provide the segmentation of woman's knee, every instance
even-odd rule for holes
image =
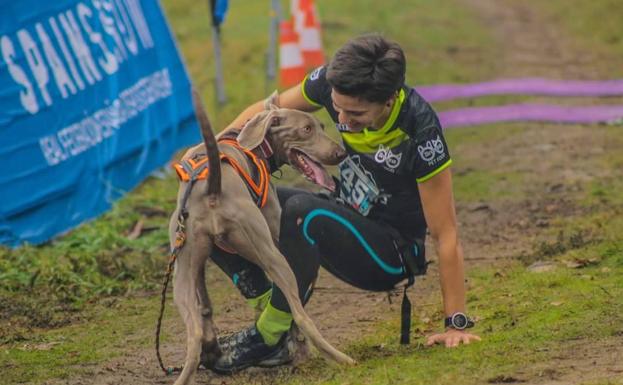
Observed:
[[[317,198],[311,194],[299,194],[291,196],[289,199],[288,198],[282,208],[281,222],[282,226],[282,230],[287,226],[292,226],[294,225],[299,226],[302,222],[304,217],[318,206]]]

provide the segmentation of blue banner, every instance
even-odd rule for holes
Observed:
[[[0,162],[5,172],[0,173],[0,243],[13,246],[26,242],[35,244],[43,242],[109,209],[112,202],[139,183],[155,169],[165,164],[177,149],[200,140],[192,105],[189,79],[158,1],[148,0],[60,0],[43,2],[39,0],[0,0]]]

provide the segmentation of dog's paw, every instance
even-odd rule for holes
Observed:
[[[205,369],[212,369],[218,359],[222,354],[221,350],[216,339],[214,341],[206,342],[202,344],[202,351],[201,351],[199,367]]]

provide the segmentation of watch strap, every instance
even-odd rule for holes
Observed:
[[[445,318],[444,321],[444,327],[448,328],[449,327],[454,328],[458,330],[463,330],[469,328],[471,328],[475,326],[475,322],[469,317],[463,313],[458,312],[460,313],[457,314],[461,314],[466,317],[467,321],[467,323],[465,327],[460,329],[455,327],[452,323],[452,321],[453,317],[458,313],[454,313],[450,316]]]

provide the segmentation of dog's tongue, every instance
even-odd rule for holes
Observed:
[[[332,177],[328,173],[325,169],[320,166],[315,162],[308,159],[307,165],[312,169],[313,175],[310,175],[314,183],[315,183],[333,192],[336,188],[335,183]]]

